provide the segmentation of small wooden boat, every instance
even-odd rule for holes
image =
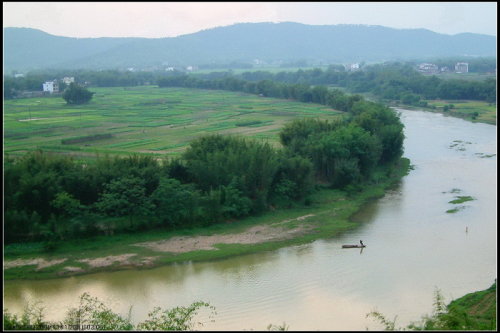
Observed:
[[[342,248],[362,248],[366,247],[366,245],[342,245]]]

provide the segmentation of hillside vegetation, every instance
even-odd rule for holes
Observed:
[[[440,34],[423,29],[396,29],[379,26],[349,25],[308,25],[290,22],[281,23],[242,23],[224,27],[219,27],[177,37],[152,39],[144,38],[72,38],[50,35],[41,31],[27,28],[4,28],[4,71],[16,70],[21,71],[44,68],[87,69],[113,69],[135,67],[159,66],[163,63],[167,63],[171,66],[197,66],[216,63],[251,63],[255,59],[269,63],[287,63],[299,61],[306,61],[310,63],[332,63],[368,61],[373,62],[435,57],[446,57],[470,54],[481,56],[496,56],[496,37],[478,34],[464,34],[450,35]]]

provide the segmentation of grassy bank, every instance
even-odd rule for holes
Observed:
[[[407,327],[396,327],[396,317],[393,321],[389,319],[376,310],[367,314],[367,317],[371,316],[382,324],[385,330],[396,331],[394,330],[431,331],[460,331],[467,330],[471,331],[484,330],[496,331],[497,326],[496,321],[496,278],[495,283],[488,289],[467,294],[459,299],[453,301],[447,305],[444,302],[444,298],[439,289],[436,289],[433,305],[434,309],[432,313],[422,316],[420,320],[411,322]]]
[[[395,107],[411,110],[421,110],[438,113],[449,116],[463,119],[469,121],[496,125],[497,110],[496,105],[492,105],[486,102],[480,101],[454,100],[437,100],[433,101],[428,101],[428,107],[398,105]],[[445,110],[445,106],[449,106],[446,112]],[[449,108],[451,104],[453,107]]]
[[[488,289],[481,291],[470,293],[456,300],[452,301],[449,305],[449,309],[454,309],[458,312],[463,314],[463,313],[477,323],[476,329],[481,330],[497,330],[496,319],[496,304],[497,300],[496,279],[495,283]]]
[[[349,221],[349,217],[356,212],[370,199],[383,196],[386,190],[400,180],[410,170],[409,159],[404,159],[393,169],[390,177],[379,177],[365,186],[361,192],[350,195],[344,191],[320,188],[310,198],[312,203],[308,205],[299,204],[291,208],[281,208],[256,216],[203,228],[174,231],[166,231],[158,230],[147,232],[94,237],[90,239],[61,242],[50,253],[36,254],[37,246],[31,252],[17,253],[8,251],[4,257],[4,263],[19,260],[32,260],[27,264],[4,269],[4,280],[23,279],[39,279],[54,278],[74,274],[85,274],[100,271],[108,271],[126,269],[149,268],[176,262],[209,260],[262,251],[269,251],[287,246],[307,243],[317,239],[334,237],[350,229],[355,228],[357,224]],[[160,241],[178,237],[184,237],[237,234],[257,225],[273,226],[287,220],[286,228],[295,228],[299,226],[308,226],[308,232],[298,233],[296,237],[250,244],[215,244],[216,250],[201,250],[179,253],[153,251],[151,248],[133,245],[139,243]],[[80,261],[113,256],[120,256],[134,254],[124,263],[116,262],[104,267],[93,267],[86,262]],[[41,264],[34,259],[39,259],[52,265]],[[309,215],[313,217],[305,219],[296,218]]]

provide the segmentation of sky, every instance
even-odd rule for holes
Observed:
[[[466,32],[497,36],[497,2],[221,2],[30,2],[3,2],[3,27],[24,27],[38,29],[53,35],[79,38],[92,37],[140,37],[153,38],[174,37],[216,27],[248,22],[296,22],[313,25],[327,25],[350,24],[377,25],[401,29],[412,29],[423,28],[439,33],[452,35]]]

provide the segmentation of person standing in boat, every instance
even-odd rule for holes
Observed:
[[[360,243],[362,247],[364,246],[362,240],[360,240]]]

